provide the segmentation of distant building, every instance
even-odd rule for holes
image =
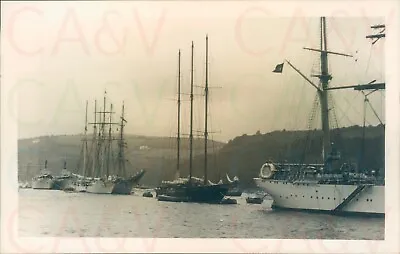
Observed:
[[[139,149],[142,150],[149,150],[151,149],[147,146],[143,145],[144,146],[140,146]]]

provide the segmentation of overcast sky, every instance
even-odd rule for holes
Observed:
[[[217,88],[210,90],[210,128],[215,139],[225,141],[245,133],[253,134],[259,129],[262,133],[283,129],[306,129],[316,91],[286,63],[282,74],[272,73],[275,65],[287,59],[308,76],[318,73],[319,54],[301,48],[306,47],[319,48],[319,17],[305,17],[306,9],[294,6],[287,17],[279,17],[264,3],[218,2],[214,3],[198,2],[141,3],[137,2],[56,2],[2,3],[2,83],[15,87],[9,96],[16,101],[8,110],[19,122],[19,138],[55,134],[75,134],[84,131],[85,103],[89,99],[89,118],[92,118],[94,99],[102,102],[103,92],[107,89],[107,100],[112,102],[118,114],[124,99],[128,123],[126,129],[127,133],[145,135],[170,136],[175,134],[178,48],[182,50],[182,89],[184,102],[182,106],[183,129],[187,132],[189,106],[187,94],[190,88],[190,44],[194,40],[195,50],[195,86],[204,86],[205,50],[205,35],[209,34],[209,84]],[[369,17],[349,18],[342,13],[333,18],[327,18],[328,40],[328,50],[354,55],[354,58],[330,55],[331,86],[348,85],[384,80],[384,39],[373,45],[364,37],[372,32],[370,25],[383,23],[383,19]],[[335,109],[339,126],[362,124],[363,97],[359,92],[349,91],[334,91]],[[195,87],[195,123],[197,131],[203,129],[204,106],[201,88]],[[378,92],[369,98],[380,117],[384,120],[384,93]],[[374,125],[379,123],[369,109],[367,120]]]

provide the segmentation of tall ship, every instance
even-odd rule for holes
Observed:
[[[44,169],[41,170],[39,174],[32,179],[32,189],[52,189],[54,184],[54,178],[51,172],[48,170],[47,165],[47,160],[45,160],[45,164]]]
[[[321,42],[320,49],[303,48],[320,53],[320,74],[313,76],[319,78],[319,85],[315,84],[303,74],[287,60],[284,61],[316,89],[321,109],[322,137],[322,163],[309,164],[303,163],[277,163],[270,160],[263,164],[258,177],[254,179],[258,187],[260,187],[273,198],[272,209],[288,209],[324,212],[335,214],[355,214],[385,216],[385,183],[383,177],[378,177],[378,168],[371,168],[363,161],[363,156],[358,164],[352,163],[345,163],[339,162],[341,158],[340,153],[336,148],[331,136],[329,116],[331,109],[328,99],[332,90],[341,89],[353,89],[365,95],[364,103],[368,102],[367,96],[374,92],[385,88],[385,83],[375,83],[375,80],[367,84],[348,86],[330,87],[331,76],[328,70],[328,55],[332,54],[344,56],[351,56],[345,54],[329,51],[327,47],[326,20],[323,16],[320,20],[320,30]],[[277,65],[274,72],[282,73],[283,63]],[[364,117],[363,139],[365,139],[365,115]],[[381,30],[381,34],[372,36],[376,38],[384,37]],[[384,124],[380,124],[382,128],[384,133]]]
[[[179,49],[178,66],[178,117],[177,152],[177,166],[175,180],[173,181],[163,181],[160,186],[156,190],[156,196],[159,201],[186,202],[209,203],[221,203],[229,189],[230,185],[221,183],[215,184],[209,181],[207,176],[208,134],[208,93],[209,89],[208,82],[208,36],[206,36],[206,68],[205,72],[206,77],[204,93],[205,91],[205,108],[204,143],[204,178],[198,178],[193,176],[193,96],[193,82],[194,44],[192,41],[191,50],[191,78],[190,101],[190,115],[189,152],[189,176],[185,178],[180,177],[180,107],[181,103],[180,92],[181,87],[180,83],[181,77],[180,71],[181,53]]]
[[[110,111],[107,111],[106,96],[105,91],[103,109],[97,112],[97,101],[95,101],[94,118],[94,122],[89,124],[93,125],[93,134],[90,141],[87,137],[87,114],[88,102],[86,104],[85,128],[81,154],[81,160],[78,166],[79,173],[78,178],[74,181],[72,189],[76,191],[100,194],[118,194],[129,195],[132,191],[133,186],[139,182],[145,173],[143,169],[132,176],[127,176],[126,167],[125,168],[126,159],[124,155],[124,151],[126,144],[124,137],[124,127],[127,122],[124,116],[124,105],[122,105],[122,114],[120,118],[120,122],[113,122],[113,104],[110,105]],[[113,126],[119,126],[119,131],[118,136],[113,133]],[[90,150],[88,146],[88,140],[91,144]]]

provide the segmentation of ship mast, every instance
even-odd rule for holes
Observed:
[[[332,78],[328,71],[328,58],[327,45],[326,24],[325,17],[321,17],[321,41],[320,45],[321,55],[321,74],[319,77],[322,89],[319,93],[319,96],[321,104],[321,109],[323,137],[323,162],[327,159],[330,152],[331,147],[330,138],[329,117],[328,98],[328,94],[327,89],[329,85],[329,82]]]
[[[86,161],[87,143],[87,123],[88,105],[88,101],[86,101],[85,118],[85,127],[84,132],[83,149],[83,176],[86,176],[86,166],[87,162]]]
[[[111,103],[110,108],[109,125],[108,143],[107,152],[107,161],[106,176],[108,177],[110,173],[110,159],[112,140],[112,114],[113,106]]]
[[[101,170],[101,174],[104,174],[105,164],[106,147],[104,143],[105,139],[105,123],[106,115],[105,117],[106,111],[106,91],[104,92],[103,107],[103,119],[101,125],[102,130],[101,135],[101,146],[103,146],[102,153],[102,161]],[[108,178],[108,174],[106,177]],[[99,176],[102,177],[102,175]]]
[[[97,100],[95,100],[94,111],[94,123],[93,128],[94,132],[93,139],[93,148],[92,146],[93,154],[92,171],[92,177],[95,177],[96,175],[96,162],[97,144],[96,140],[97,132],[97,125],[96,127],[97,121]]]
[[[125,159],[124,154],[124,150],[125,142],[123,138],[123,132],[125,123],[127,122],[125,118],[124,117],[124,103],[123,101],[121,117],[120,131],[119,150],[119,169],[120,173],[122,170],[122,175],[125,179],[126,178]]]
[[[321,117],[323,136],[323,154],[322,154],[324,163],[327,163],[331,152],[330,128],[329,123],[329,114],[328,95],[328,91],[336,88],[329,88],[329,82],[333,77],[329,74],[328,65],[328,54],[339,55],[341,56],[352,57],[351,55],[329,51],[327,49],[327,45],[326,22],[325,17],[320,17],[320,49],[315,49],[304,47],[304,49],[321,53],[320,54],[321,66],[321,73],[318,75],[311,75],[314,77],[318,77],[320,81],[320,85],[319,86],[315,84],[295,67],[289,62],[290,61],[285,60],[292,68],[314,87],[317,91],[321,106]]]
[[[204,185],[206,185],[208,181],[207,170],[207,157],[208,135],[208,94],[209,90],[208,85],[208,35],[206,35],[206,53],[205,80],[205,118],[204,137]]]
[[[194,58],[193,53],[194,55],[194,44],[192,40],[191,53],[191,82],[190,101],[190,132],[189,136],[190,148],[189,169],[189,184],[191,184],[192,172],[193,152],[192,150],[193,146],[193,74]]]
[[[177,105],[178,103],[177,122],[177,164],[176,179],[180,177],[180,115],[181,97],[180,93],[181,87],[181,52],[179,49],[178,56],[178,98]]]

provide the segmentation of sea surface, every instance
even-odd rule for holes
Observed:
[[[53,190],[19,189],[19,236],[42,236],[51,237],[55,236],[82,237],[140,237],[163,238],[232,238],[309,239],[351,239],[384,240],[385,218],[347,217],[303,212],[281,211],[270,210],[271,200],[266,200],[261,204],[247,204],[245,200],[246,193],[238,198],[238,205],[219,205],[188,203],[161,202],[153,198],[142,197],[143,190],[137,190],[130,196],[106,195],[83,193],[71,193]]]

